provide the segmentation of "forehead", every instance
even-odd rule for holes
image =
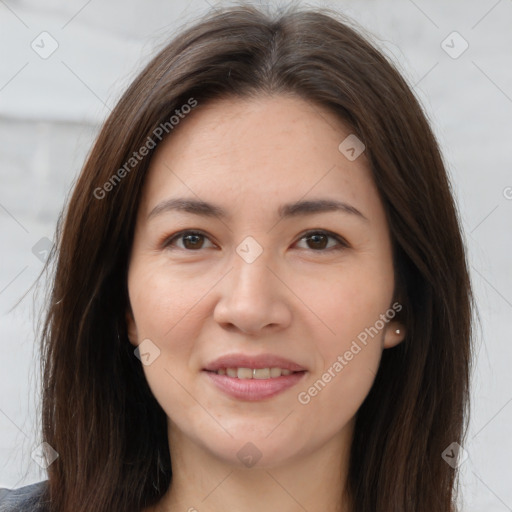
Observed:
[[[259,208],[297,200],[304,196],[330,193],[331,198],[337,195],[343,200],[356,202],[363,208],[372,209],[379,200],[364,153],[352,162],[340,151],[339,146],[351,133],[349,128],[333,113],[321,106],[297,97],[277,95],[254,98],[229,98],[198,105],[159,146],[152,160],[145,183],[141,208],[146,214],[159,202],[171,196],[194,195],[199,199],[223,203],[227,209]]]

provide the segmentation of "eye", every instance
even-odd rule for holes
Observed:
[[[186,250],[197,250],[203,248],[202,239],[208,238],[205,234],[199,231],[183,231],[176,234],[164,241],[163,246],[166,247],[173,245],[173,242],[177,240],[184,240],[184,246],[178,248]]]
[[[330,232],[323,230],[318,230],[314,231],[309,231],[303,235],[299,241],[306,240],[306,243],[313,244],[313,250],[317,252],[328,252],[332,250],[340,250],[349,247],[349,244],[340,236]],[[337,242],[326,250],[327,241],[329,238]]]
[[[312,230],[303,234],[299,241],[306,240],[306,243],[313,244],[312,250],[316,252],[328,252],[332,250],[340,250],[349,247],[349,244],[340,236],[324,230]],[[175,234],[165,240],[161,245],[166,248],[173,246],[176,241],[183,241],[183,245],[177,247],[181,249],[194,251],[204,248],[204,240],[209,238],[203,232],[194,230],[187,230]],[[335,241],[334,246],[326,247],[328,238]]]

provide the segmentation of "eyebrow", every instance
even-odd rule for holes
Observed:
[[[327,212],[340,212],[353,215],[369,223],[369,219],[355,207],[345,202],[331,199],[314,199],[316,200],[298,201],[281,205],[278,209],[278,217],[281,219]],[[231,220],[231,216],[223,207],[204,201],[191,198],[172,198],[164,200],[156,205],[148,215],[147,220],[152,218],[165,212],[176,211],[181,211],[195,215],[220,219]]]

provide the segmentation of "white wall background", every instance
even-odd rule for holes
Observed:
[[[41,270],[44,238],[53,239],[56,220],[98,129],[119,96],[161,42],[173,35],[173,28],[220,3],[213,0],[180,1],[148,0],[46,0],[43,4],[34,0],[0,0],[0,423],[0,487],[18,487],[46,478],[45,473],[31,458],[31,451],[40,443],[36,426],[38,408],[37,346],[34,340],[35,309],[32,304],[32,292],[13,310],[15,303],[28,291]],[[512,342],[510,334],[512,307],[511,237],[512,225],[512,160],[510,156],[512,133],[512,0],[451,1],[401,0],[358,0],[307,4],[333,6],[347,13],[381,39],[381,47],[393,57],[423,103],[444,151],[462,216],[481,319],[477,332],[477,364],[474,375],[471,426],[465,447],[469,457],[463,464],[462,511],[512,512],[511,461],[512,388],[511,384]],[[30,45],[38,43],[40,52],[51,49],[52,40],[46,36],[37,37],[45,30],[59,44],[54,54],[43,60]],[[447,40],[449,55],[440,44],[455,30],[470,44],[465,52],[453,59],[464,47],[464,41],[453,36]]]

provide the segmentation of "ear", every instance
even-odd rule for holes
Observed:
[[[127,333],[130,343],[137,348],[138,344],[138,337],[136,325],[134,317],[130,307],[126,312],[126,319]]]
[[[405,325],[401,322],[397,320],[394,320],[387,323],[384,334],[383,343],[383,348],[390,348],[396,346],[404,340],[406,333]]]

